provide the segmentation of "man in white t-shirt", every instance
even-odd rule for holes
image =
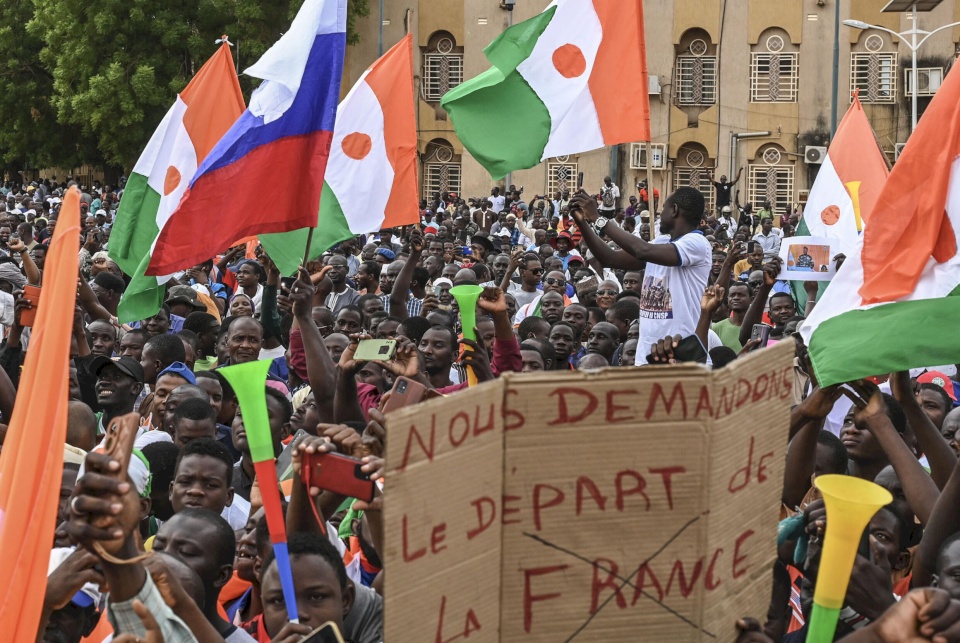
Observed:
[[[500,194],[500,187],[494,187],[491,192],[491,196],[489,200],[495,213],[499,213],[504,209],[505,205],[505,197]]]
[[[608,218],[613,218],[620,204],[620,192],[618,187],[612,181],[610,176],[605,177],[599,193],[601,202],[599,208],[602,215]]]
[[[695,188],[681,187],[664,201],[660,222],[661,235],[651,242],[647,242],[621,229],[614,220],[602,216],[593,199],[581,193],[573,198],[569,207],[588,246],[602,266],[637,271],[646,263],[641,295],[640,324],[641,333],[636,358],[636,365],[644,365],[651,345],[669,335],[689,336],[695,333],[700,314],[700,302],[710,274],[712,253],[711,245],[698,229],[704,209],[704,196]],[[600,232],[623,249],[612,251],[600,237]]]

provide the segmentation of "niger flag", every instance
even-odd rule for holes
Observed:
[[[53,542],[62,471],[68,404],[70,348],[78,274],[77,254],[79,249],[79,191],[74,187],[67,192],[46,260],[45,280],[13,414],[0,457],[0,598],[0,630],[6,643],[26,643],[35,641],[45,594],[49,557]]]
[[[859,242],[859,238],[874,208],[888,175],[887,164],[875,141],[875,137],[857,96],[839,125],[813,185],[797,232],[798,236],[812,236],[828,238],[835,241],[837,250],[849,256]],[[897,233],[904,227],[893,222]]]
[[[960,354],[960,335],[950,330],[960,319],[960,255],[957,251],[960,233],[960,73],[954,68],[935,95],[877,199],[859,245],[843,265],[801,330],[821,387],[862,377],[954,362]]]

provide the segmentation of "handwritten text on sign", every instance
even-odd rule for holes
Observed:
[[[767,602],[792,387],[792,345],[778,345],[716,373],[692,367],[611,370],[598,375],[509,377],[474,390],[390,415],[388,432],[387,575],[386,639],[392,641],[455,641],[628,639],[641,630],[649,640],[734,640],[732,614],[763,613]]]

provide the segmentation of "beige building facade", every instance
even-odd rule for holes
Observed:
[[[912,78],[910,49],[887,32],[840,27],[838,92],[832,96],[835,2],[840,2],[840,18],[859,20],[903,33],[914,25],[909,14],[880,13],[887,0],[644,0],[653,146],[650,161],[654,186],[664,194],[681,185],[698,186],[713,204],[712,179],[721,175],[734,176],[741,166],[740,202],[757,204],[769,198],[781,213],[804,201],[830,138],[832,105],[836,99],[841,120],[856,89],[886,158],[893,164],[910,131]],[[524,187],[524,197],[575,187],[581,172],[585,189],[595,194],[607,174],[620,186],[624,198],[636,192],[636,182],[647,176],[647,152],[640,142],[549,160],[534,168],[516,172],[497,184],[461,145],[439,100],[445,91],[489,68],[482,49],[511,25],[534,16],[547,6],[547,0],[517,0],[512,12],[501,7],[500,0],[381,0],[369,0],[370,15],[357,23],[362,42],[348,48],[344,84],[345,93],[372,61],[410,31],[414,38],[421,196],[447,190],[469,197],[489,194],[493,185]],[[948,28],[930,38],[918,54],[918,101],[921,114],[957,56],[960,28]],[[929,30],[960,20],[960,0],[945,0],[932,11],[919,14],[919,28]],[[625,86],[643,79],[622,78]]]

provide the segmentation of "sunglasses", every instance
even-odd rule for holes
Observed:
[[[534,274],[543,274],[544,270],[543,268],[535,268],[531,269],[525,269],[525,270],[533,273]]]
[[[544,281],[549,285],[566,286],[566,280],[553,278],[549,278]]]
[[[602,290],[598,290],[596,295],[617,295],[618,293],[617,291],[610,289],[606,289]]]

